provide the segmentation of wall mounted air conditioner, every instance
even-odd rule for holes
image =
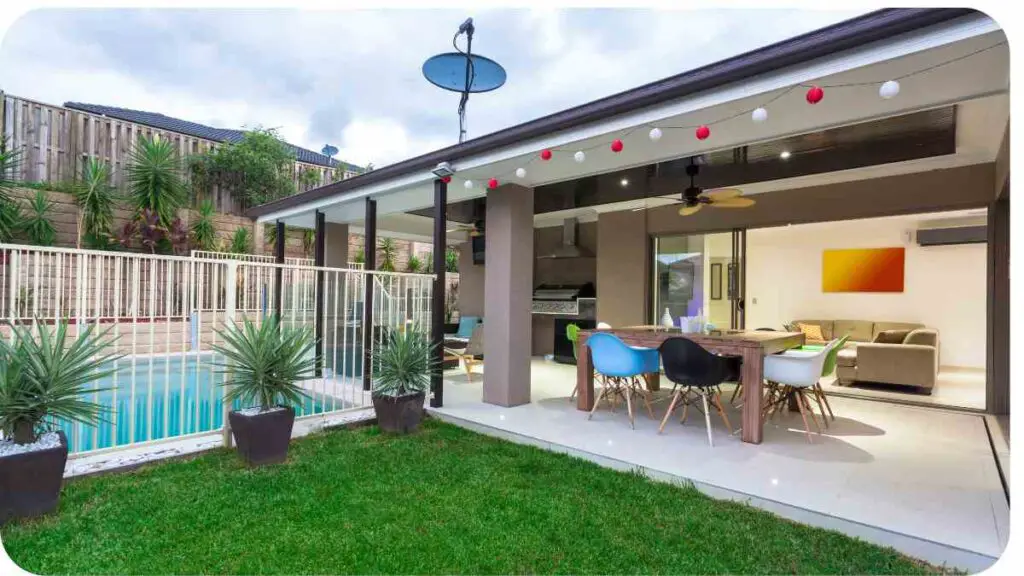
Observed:
[[[920,229],[916,231],[917,244],[923,247],[928,246],[938,246],[987,243],[987,226],[961,226],[959,227]]]

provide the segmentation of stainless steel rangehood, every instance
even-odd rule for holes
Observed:
[[[549,253],[541,255],[537,258],[544,259],[581,258],[593,258],[595,255],[588,250],[577,245],[578,231],[578,220],[575,218],[568,218],[563,222],[562,233],[562,242],[555,250]]]

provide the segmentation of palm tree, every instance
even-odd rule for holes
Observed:
[[[82,180],[74,189],[74,198],[78,209],[76,247],[80,248],[84,237],[89,237],[93,245],[110,236],[110,231],[113,224],[113,209],[118,197],[115,189],[109,185],[110,172],[109,165],[95,158],[88,158],[83,168]]]
[[[213,201],[210,199],[205,199],[200,204],[198,208],[198,219],[191,225],[192,241],[199,250],[209,251],[214,249],[216,241],[215,227],[212,219],[215,212]]]
[[[136,209],[139,213],[147,209],[157,214],[162,225],[169,226],[175,217],[177,210],[186,204],[187,194],[182,172],[181,161],[174,147],[169,140],[159,138],[158,134],[151,139],[142,137],[132,151],[127,172],[128,189]]]

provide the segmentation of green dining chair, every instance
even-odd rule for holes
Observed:
[[[574,358],[578,361],[578,355],[577,346],[579,330],[580,330],[578,325],[570,323],[566,327],[566,337],[573,345]],[[570,397],[571,402],[576,396],[578,392],[578,386],[574,386],[574,389]]]
[[[840,338],[834,347],[832,347],[826,357],[824,362],[821,376],[826,377],[834,373],[837,363],[838,354],[849,338],[848,334]],[[834,422],[835,418],[825,393],[819,382],[812,387],[813,395],[819,406],[820,411],[827,428],[829,419],[825,417],[825,409],[827,409],[829,416]]]

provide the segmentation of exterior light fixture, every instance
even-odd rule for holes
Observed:
[[[629,181],[628,178],[622,178],[620,181],[620,185],[623,187],[627,187],[629,185]]]
[[[786,160],[790,158],[792,153],[787,150],[785,150],[780,153],[780,158],[784,160]]]
[[[437,178],[442,179],[454,175],[455,171],[452,167],[449,162],[441,162],[431,171]]]

